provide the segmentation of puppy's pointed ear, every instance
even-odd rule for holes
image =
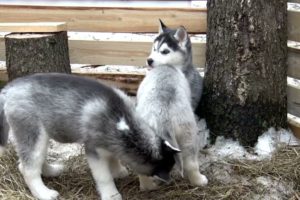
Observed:
[[[165,24],[160,20],[162,19],[159,19],[159,29],[158,33],[160,34],[164,32],[165,32],[166,28],[167,28]]]
[[[181,27],[179,27],[176,31],[175,35],[174,36],[178,41],[180,45],[183,44],[185,44],[187,42],[188,38],[188,34],[186,30],[182,25]]]

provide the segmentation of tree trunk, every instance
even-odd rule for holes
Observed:
[[[65,73],[71,73],[69,57],[68,43],[67,32],[59,32],[55,33],[13,33],[5,36],[6,56],[6,63],[9,80],[22,76],[34,73],[58,72]]]
[[[258,0],[254,1],[248,0],[240,0],[242,1],[230,0],[223,1],[217,0],[208,0],[207,6],[208,10],[208,22],[206,62],[206,71],[204,81],[204,91],[202,103],[200,111],[206,119],[209,128],[212,134],[213,142],[217,136],[223,136],[237,139],[243,146],[252,146],[256,143],[258,136],[271,127],[287,127],[287,97],[286,93],[287,79],[287,0]]]

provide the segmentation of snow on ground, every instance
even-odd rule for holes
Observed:
[[[70,158],[74,156],[77,156],[84,153],[84,150],[82,145],[76,144],[64,144],[56,142],[52,140],[50,140],[49,148],[48,153],[48,160],[53,161],[57,161],[61,162]]]
[[[129,73],[131,74],[135,74],[139,75],[139,74],[143,75],[146,74],[147,70],[147,68],[145,67],[125,66],[108,65],[102,66],[89,66],[77,64],[72,64],[71,67],[73,73],[90,73],[94,74],[101,73],[116,73],[125,74]]]
[[[292,190],[293,186],[290,184],[283,181],[277,180],[272,179],[271,177],[261,176],[255,179],[256,183],[260,186],[260,190],[258,194],[253,195],[250,199],[257,200],[265,199],[276,200],[280,200],[285,199],[282,197],[287,197],[294,192]]]
[[[244,147],[240,145],[238,141],[235,141],[231,139],[226,139],[223,137],[217,137],[215,144],[211,146],[207,150],[207,155],[209,155],[205,160],[213,161],[217,161],[226,158],[234,159],[257,160],[270,159],[274,152],[280,147],[287,145],[293,146],[294,145],[300,145],[300,140],[294,136],[292,132],[288,130],[282,129],[277,131],[272,127],[260,136],[257,143],[254,148],[254,154],[247,151]],[[203,119],[199,121],[198,126],[201,134],[204,139],[203,143],[209,144],[209,131],[206,126],[205,120]]]
[[[255,147],[255,153],[258,155],[258,159],[263,159],[268,158],[280,147],[287,145],[293,146],[300,145],[300,140],[294,136],[292,132],[282,129],[278,131],[277,131],[272,127],[266,132],[258,138],[258,142]]]
[[[200,170],[208,177],[209,181],[212,180],[220,182],[226,185],[230,185],[235,184],[247,187],[248,186],[255,187],[255,192],[251,193],[251,196],[242,199],[261,200],[261,199],[268,200],[278,200],[285,199],[290,196],[295,192],[293,189],[294,185],[283,180],[279,180],[270,176],[261,176],[257,178],[253,178],[235,173],[235,168],[229,161],[238,160],[242,162],[251,161],[269,161],[279,147],[283,147],[287,145],[300,145],[300,140],[295,137],[291,131],[282,129],[277,131],[273,128],[271,128],[259,137],[252,153],[249,152],[236,141],[222,137],[217,137],[215,144],[210,146],[200,154]],[[205,120],[201,119],[198,124],[200,135],[202,135],[203,142],[202,147],[209,143],[209,131],[206,126]]]

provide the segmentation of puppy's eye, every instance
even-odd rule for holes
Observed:
[[[170,51],[166,49],[162,51],[161,50],[161,54],[167,55],[166,54],[170,53]]]

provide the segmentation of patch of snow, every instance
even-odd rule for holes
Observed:
[[[223,137],[217,137],[215,144],[208,149],[211,159],[216,161],[222,159],[222,158],[239,159],[243,159],[247,158],[250,159],[254,156],[252,156],[247,152],[245,148],[240,145],[238,141],[235,141],[231,139],[226,139]]]
[[[288,40],[287,44],[289,48],[290,47],[297,49],[300,49],[300,42]]]
[[[300,4],[298,3],[288,3],[287,8],[288,6],[288,10],[290,10],[298,12],[300,11]]]
[[[75,65],[71,65],[72,71],[74,73],[78,72],[85,73],[96,73],[94,74],[101,73],[121,73],[119,74],[126,73],[124,74],[128,73],[132,74],[145,75],[148,70],[146,67],[127,66],[112,65],[98,66]]]
[[[72,157],[75,156],[77,156],[83,153],[84,151],[83,145],[78,144],[74,143],[60,143],[50,139],[49,142],[48,150],[47,155],[47,159],[52,162],[59,162],[67,160]],[[11,133],[9,133],[9,137],[8,141],[14,145],[15,148],[15,139],[13,134]]]
[[[200,119],[202,120],[199,120],[197,124],[199,132],[198,131],[199,139],[199,145],[200,149],[204,148],[206,145],[210,143],[209,136],[209,130],[207,129],[206,122],[204,119]]]
[[[77,156],[83,153],[83,146],[79,144],[73,143],[75,144],[64,144],[53,141],[55,140],[50,140],[50,142],[48,152],[48,159],[51,161],[63,161],[68,159],[74,156]]]
[[[267,159],[271,158],[272,154],[280,147],[287,145],[300,145],[300,140],[295,137],[292,132],[284,129],[281,129],[277,131],[273,128],[271,128],[261,135],[258,139],[258,141],[254,148],[254,154],[247,151],[244,147],[240,145],[238,141],[234,141],[233,139],[226,139],[222,136],[217,137],[214,145],[210,146],[207,150],[207,156],[204,160],[216,161],[221,160],[225,158],[235,159],[250,160],[260,160]],[[209,137],[209,131],[206,127],[206,123],[204,119],[202,119],[198,122],[198,126],[200,131],[200,136],[202,133],[202,139],[204,143],[209,144],[209,139],[205,139]],[[204,144],[200,147],[205,146]]]
[[[290,184],[282,180],[275,180],[271,177],[261,176],[256,178],[256,183],[261,187],[259,187],[261,191],[252,198],[251,196],[251,199],[266,199],[279,200],[284,199],[293,194],[293,186]]]
[[[191,2],[191,6],[197,8],[206,8],[206,1],[201,0],[203,1],[199,0],[192,0]]]
[[[258,156],[259,155],[263,157],[267,158],[274,152],[276,148],[275,147],[274,140],[272,132],[268,132],[262,135],[258,138],[258,141],[254,149]]]
[[[291,146],[300,144],[300,140],[295,137],[292,132],[289,131],[284,129],[280,129],[279,131],[276,131],[273,127],[259,137],[256,145],[254,148],[255,153],[257,153],[259,159],[262,160],[260,159],[270,158],[275,151],[280,147],[285,145],[289,145]]]
[[[216,180],[224,184],[236,183],[239,182],[239,177],[233,176],[233,169],[230,165],[222,164],[212,164],[209,169],[208,172],[208,177],[212,177]]]
[[[217,137],[215,144],[210,146],[206,149],[202,150],[200,156],[200,171],[204,174],[211,180],[216,181],[225,185],[238,184],[247,187],[256,187],[249,197],[245,199],[258,200],[262,199],[271,200],[277,200],[286,199],[294,193],[294,185],[291,183],[275,179],[270,176],[262,176],[257,178],[243,175],[236,172],[234,167],[235,165],[228,161],[233,160],[239,160],[242,162],[248,160],[254,160],[267,162],[278,148],[287,145],[299,145],[300,141],[289,131],[283,129],[278,131],[273,128],[271,128],[260,136],[257,143],[252,152],[249,152],[236,141],[222,137]],[[209,131],[206,126],[205,120],[203,119],[198,122],[199,134],[204,132],[209,134]],[[206,141],[208,145],[209,140]]]
[[[299,89],[300,87],[300,80],[298,79],[293,78],[291,77],[287,77],[288,86],[289,84],[291,86]]]
[[[4,61],[0,61],[0,70],[6,70],[6,62]]]

